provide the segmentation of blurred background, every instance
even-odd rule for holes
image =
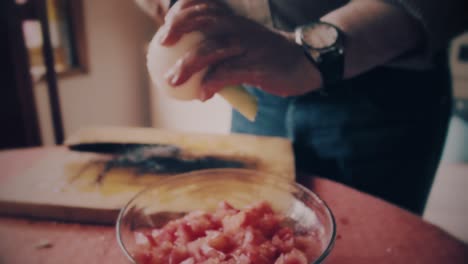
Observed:
[[[230,107],[218,97],[206,103],[173,101],[153,87],[148,80],[145,55],[146,45],[151,39],[156,29],[154,21],[139,9],[133,0],[98,1],[88,0],[9,0],[2,1],[1,48],[2,58],[1,62],[0,117],[1,126],[0,149],[60,144],[65,138],[83,127],[97,125],[153,127],[174,130],[219,133],[229,133]],[[468,32],[453,40],[450,51],[450,63],[453,77],[454,111],[443,157],[443,163],[468,163]],[[456,175],[452,177],[436,178],[425,215],[427,220],[440,226],[454,235],[468,242],[468,208],[468,196],[464,194],[468,183],[468,171],[463,175]],[[49,27],[44,30],[45,22]]]

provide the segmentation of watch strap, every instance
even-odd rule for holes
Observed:
[[[343,79],[344,71],[344,55],[342,49],[338,49],[334,51],[329,51],[321,54],[320,61],[319,63],[315,62],[315,64],[321,73],[322,75],[322,79],[324,88],[326,89],[339,83]]]

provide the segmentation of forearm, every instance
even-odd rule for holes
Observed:
[[[355,0],[342,7],[324,16],[321,20],[334,24],[342,30],[345,34],[345,63],[344,78],[349,78],[365,72],[377,66],[385,64],[403,54],[418,48],[423,45],[423,32],[421,26],[400,7],[382,1],[370,0]]]

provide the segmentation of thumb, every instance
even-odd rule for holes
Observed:
[[[204,91],[201,94],[203,98],[200,98],[202,101],[207,100],[214,96],[218,92],[224,88],[230,86],[236,86],[249,83],[249,71],[245,69],[241,70],[228,63],[222,63],[217,65],[210,68],[205,75],[202,81],[202,87],[200,88]]]

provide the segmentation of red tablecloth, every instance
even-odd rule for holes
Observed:
[[[308,186],[328,203],[335,216],[337,223],[337,238],[336,243],[327,263],[437,263],[468,263],[468,246],[436,227],[422,220],[421,218],[381,200],[328,180],[318,178],[314,178]],[[9,218],[0,218],[0,263],[28,264],[45,263],[69,264],[78,263],[128,263],[121,253],[116,241],[114,228],[109,227],[69,224]],[[14,177],[39,160],[40,157],[57,150],[57,148],[35,148],[0,152],[0,180],[9,177]]]

